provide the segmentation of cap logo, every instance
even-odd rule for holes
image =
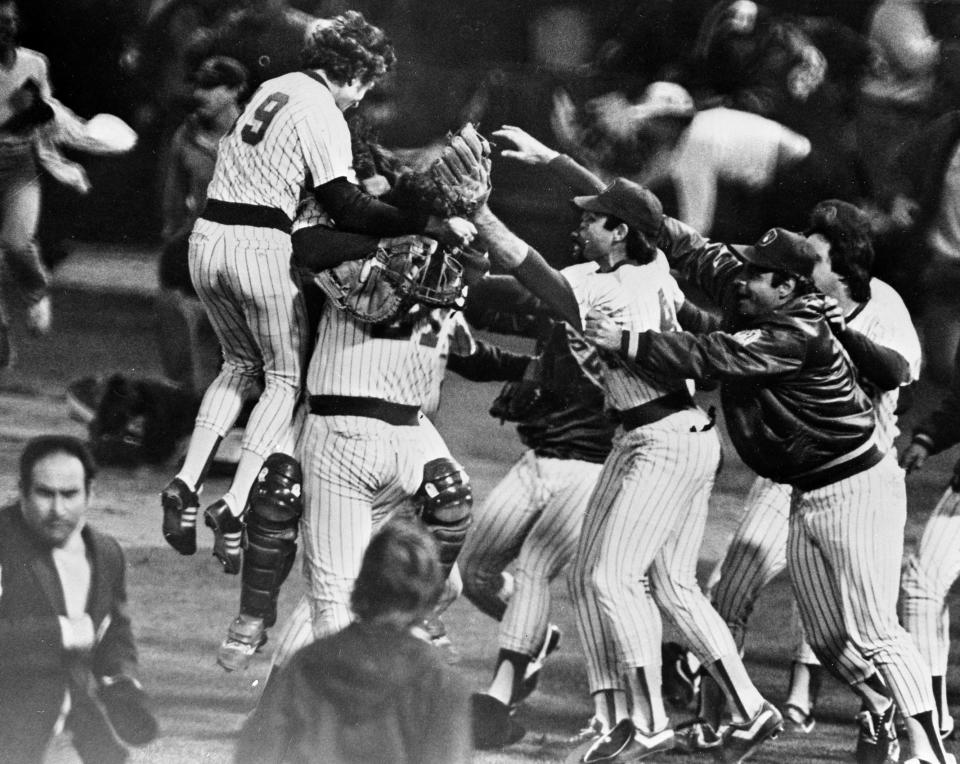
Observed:
[[[822,213],[824,221],[828,223],[832,222],[836,219],[838,212],[836,206],[832,205],[828,205],[822,208]]]
[[[776,240],[778,235],[776,229],[772,229],[766,232],[758,243],[758,247],[763,247],[767,246],[771,244]]]

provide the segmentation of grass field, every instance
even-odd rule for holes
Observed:
[[[194,557],[182,557],[160,545],[157,492],[169,476],[167,469],[106,470],[99,480],[100,490],[92,511],[94,523],[119,537],[128,551],[130,603],[140,647],[143,681],[155,698],[162,727],[161,737],[148,747],[135,752],[132,761],[171,764],[230,761],[234,735],[257,700],[267,673],[271,643],[246,672],[228,675],[215,665],[215,650],[238,604],[239,579],[222,575],[209,553],[209,532],[200,531],[202,550]],[[582,726],[592,711],[585,687],[585,673],[566,588],[561,580],[554,584],[554,619],[564,629],[563,643],[545,669],[540,688],[520,711],[517,719],[529,730],[522,742],[501,752],[477,754],[476,761],[493,764],[563,761],[570,750],[563,741]],[[446,390],[446,404],[438,424],[452,451],[471,472],[479,502],[522,450],[510,425],[502,427],[485,414],[497,385],[472,386],[452,377]],[[810,736],[785,735],[761,749],[751,762],[851,762],[856,730],[852,720],[858,706],[852,695],[834,681],[825,682],[816,728]],[[788,582],[782,577],[764,592],[754,615],[747,650],[747,665],[762,692],[778,704],[784,700],[788,662],[795,635],[783,633],[788,607]],[[479,690],[488,682],[496,653],[496,625],[463,601],[455,603],[445,620],[461,658],[458,667]],[[725,442],[726,463],[718,482],[702,558],[702,575],[719,556],[733,526],[751,477]],[[953,463],[952,455],[932,459],[929,467],[909,480],[912,513],[907,538],[913,542],[947,479]],[[304,589],[296,569],[280,598],[281,622]],[[60,750],[50,757],[57,764],[76,760]],[[672,755],[663,759],[681,764],[695,758]],[[223,485],[209,484],[206,495],[216,497]],[[951,686],[960,690],[960,674],[951,671]],[[0,490],[14,489],[5,470]],[[933,401],[929,395],[917,408],[921,411]],[[960,703],[960,692],[953,692],[952,704]],[[683,721],[684,714],[677,713],[672,721]]]

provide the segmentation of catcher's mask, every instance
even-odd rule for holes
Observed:
[[[444,248],[438,249],[431,257],[428,266],[420,271],[418,282],[411,293],[411,301],[434,307],[462,307],[464,290],[463,267],[457,258],[461,248]]]

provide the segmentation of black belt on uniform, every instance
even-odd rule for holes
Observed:
[[[200,218],[226,225],[242,225],[275,229],[289,234],[292,227],[291,221],[285,213],[277,208],[241,203],[226,202],[214,199],[208,199]]]
[[[621,424],[625,430],[630,430],[653,423],[680,411],[694,407],[693,399],[686,390],[679,390],[627,410],[613,412],[613,418]]]
[[[395,426],[418,426],[420,408],[416,406],[399,404],[375,398],[328,395],[313,395],[308,398],[310,414],[324,416],[346,415],[373,418]]]

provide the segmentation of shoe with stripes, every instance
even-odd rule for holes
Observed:
[[[233,671],[246,669],[255,653],[267,642],[267,637],[264,619],[257,617],[241,614],[231,623],[226,637],[218,649],[217,664],[227,671]]]
[[[242,563],[242,534],[244,526],[242,520],[234,515],[226,501],[220,499],[207,507],[204,513],[205,524],[213,530],[214,536],[213,554],[221,563],[225,573],[232,575],[240,574]]]
[[[619,722],[606,734],[599,737],[587,750],[582,759],[583,764],[597,764],[601,762],[627,762],[640,761],[655,755],[675,750],[675,737],[673,729],[668,727],[653,733],[647,733],[637,729],[631,719],[624,719]]]
[[[733,762],[737,763],[742,762],[749,758],[760,745],[769,740],[774,739],[784,730],[783,718],[779,710],[772,704],[765,701],[756,716],[746,722],[729,724],[723,734],[722,760],[727,763]]]
[[[167,543],[182,555],[193,555],[196,551],[196,516],[199,506],[199,496],[182,479],[175,478],[161,491],[161,502],[163,513],[162,530],[163,536]]]
[[[894,764],[899,761],[900,753],[900,746],[894,721],[895,706],[892,702],[882,714],[875,714],[866,709],[859,712],[856,717],[859,727],[859,731],[856,749],[856,759],[859,764]]]

